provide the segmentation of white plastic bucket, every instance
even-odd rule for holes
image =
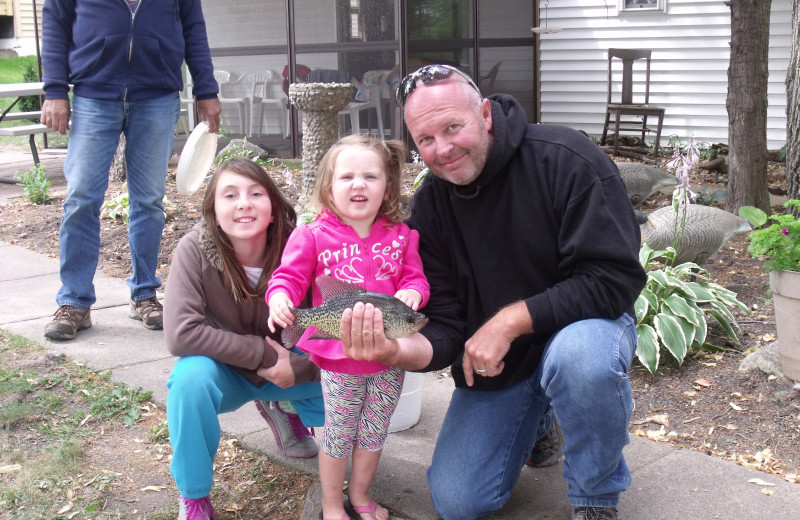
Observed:
[[[390,421],[388,432],[391,433],[406,430],[418,423],[421,412],[423,373],[406,372],[400,398],[396,409]]]

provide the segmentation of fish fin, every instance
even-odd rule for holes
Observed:
[[[291,311],[294,315],[295,319],[293,323],[281,331],[281,338],[284,348],[289,349],[293,348],[302,336],[306,327],[302,325],[298,315],[298,309],[292,307]]]
[[[325,301],[332,297],[343,293],[362,292],[366,292],[364,288],[360,287],[359,285],[353,284],[339,280],[328,275],[321,275],[316,279],[316,283],[319,289],[324,302]]]
[[[319,329],[317,329],[306,339],[340,339],[336,337],[328,334],[324,332]]]

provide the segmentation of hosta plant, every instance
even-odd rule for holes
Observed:
[[[714,318],[730,337],[738,342],[736,332],[741,330],[730,308],[737,308],[747,314],[748,308],[736,298],[736,294],[711,281],[709,273],[695,263],[687,262],[673,267],[675,252],[672,248],[655,251],[645,243],[640,250],[640,261],[649,276],[646,285],[635,304],[638,339],[637,358],[653,374],[658,368],[662,349],[667,351],[680,365],[691,350],[712,350],[720,348],[707,343],[707,328],[706,315]]]

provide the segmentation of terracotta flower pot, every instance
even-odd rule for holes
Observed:
[[[773,303],[775,311],[779,351],[782,368],[785,376],[796,381],[800,381],[800,272],[794,271],[773,271],[768,274],[773,295]]]

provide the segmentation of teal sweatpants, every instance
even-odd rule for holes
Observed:
[[[204,356],[190,356],[178,359],[168,381],[167,417],[173,456],[170,468],[181,496],[190,499],[202,498],[209,495],[213,482],[213,463],[220,439],[219,414],[234,411],[249,402],[256,400],[272,401],[285,400],[291,402],[306,427],[318,427],[324,425],[324,407],[320,383],[304,383],[285,389],[271,383],[256,387],[230,366]]]

